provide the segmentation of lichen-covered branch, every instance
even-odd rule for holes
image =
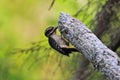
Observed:
[[[77,49],[91,62],[92,62],[95,67],[101,72],[107,76],[109,80],[120,80],[120,60],[116,53],[111,50],[104,45],[92,32],[90,29],[89,29],[82,23],[78,20],[74,18],[67,14],[61,13],[60,14],[59,20],[58,22],[58,26],[61,33],[72,45],[76,47],[76,49]]]

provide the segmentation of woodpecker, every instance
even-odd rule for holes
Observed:
[[[74,48],[70,48],[69,43],[61,36],[56,34],[56,31],[58,27],[48,27],[45,31],[45,35],[48,39],[49,45],[54,49],[60,53],[64,55],[69,56],[70,53],[74,52],[78,52],[78,50]]]

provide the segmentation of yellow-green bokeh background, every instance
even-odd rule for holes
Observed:
[[[65,76],[60,76],[63,74],[60,70],[62,69],[58,69],[58,71],[54,74],[52,74],[54,69],[57,68],[57,59],[53,57],[48,57],[51,58],[48,62],[44,61],[45,56],[41,59],[41,63],[40,63],[36,65],[38,67],[33,67],[32,69],[28,70],[28,65],[27,67],[23,67],[21,68],[22,63],[24,63],[23,59],[27,56],[29,55],[27,54],[10,54],[9,51],[15,48],[23,48],[27,46],[32,42],[44,40],[47,40],[45,36],[44,35],[44,31],[48,26],[53,25],[51,26],[56,26],[60,11],[61,12],[65,12],[70,14],[71,15],[75,14],[75,13],[81,6],[85,5],[87,1],[85,0],[56,0],[55,3],[51,9],[52,10],[48,10],[51,4],[52,0],[0,0],[0,80],[67,80],[70,73],[66,71]],[[32,61],[33,59],[31,60],[27,60],[29,61],[24,64],[26,65]],[[67,65],[72,63],[73,62],[66,63],[63,65]],[[92,15],[88,17],[88,21],[89,21],[89,17],[91,18],[94,14]],[[82,16],[78,16],[80,17],[78,18],[82,20]],[[47,43],[45,47],[49,47]],[[63,66],[64,68],[66,67],[67,68],[69,66]],[[44,54],[44,51],[42,51],[42,54]],[[87,23],[87,19],[86,22],[84,23]],[[70,59],[68,58],[67,58],[68,60]],[[89,11],[90,12],[92,9]],[[85,13],[80,13],[83,14]]]

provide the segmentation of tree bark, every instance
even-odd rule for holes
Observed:
[[[97,14],[97,22],[94,32],[96,35],[97,36],[99,37],[97,38],[101,38],[102,34],[107,30],[110,28],[110,21],[111,17],[115,14],[115,11],[113,9],[118,2],[119,4],[119,0],[108,0],[104,6],[103,6],[101,11]],[[102,33],[101,34],[101,32],[102,32]]]
[[[110,24],[112,21],[111,20],[114,15],[115,15],[117,16],[115,11],[114,9],[120,10],[119,9],[119,7],[115,7],[120,4],[120,2],[119,4],[120,0],[107,0],[105,4],[102,6],[101,7],[100,13],[99,11],[96,15],[97,16],[96,21],[93,22],[97,22],[95,26],[95,29],[93,31],[96,36],[97,36],[100,40],[104,33],[105,34],[108,30],[109,32],[109,30],[112,26]],[[89,71],[88,74],[87,75],[83,73],[86,71],[91,67],[87,67],[89,66],[89,62],[86,58],[82,58],[80,62],[83,62],[81,63],[85,65],[80,66],[80,69],[76,71],[76,74],[75,72],[74,76],[76,79],[74,80],[86,80],[86,79],[88,76],[89,73],[89,75],[93,73]],[[108,46],[111,50],[115,51],[119,48],[120,44],[120,34],[119,36],[120,32],[120,28],[117,32],[118,33],[112,32],[115,33],[111,38],[111,42]],[[77,12],[75,17],[77,16],[82,9],[82,8]],[[80,76],[81,74],[85,76]],[[99,8],[100,10],[100,7]],[[85,68],[82,68],[83,67]]]
[[[116,53],[111,50],[104,45],[92,32],[92,31],[88,29],[85,25],[78,20],[72,17],[67,14],[61,13],[59,19],[58,23],[58,27],[62,35],[73,45],[91,62],[92,62],[95,67],[96,68],[106,76],[110,80],[120,80],[120,60]]]
[[[120,28],[118,28],[117,32],[111,36],[111,42],[113,42],[109,45],[108,46],[111,50],[115,51],[119,48],[120,44]]]

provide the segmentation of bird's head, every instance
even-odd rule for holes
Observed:
[[[53,33],[57,33],[56,32],[57,27],[48,27],[45,31],[45,35],[46,37],[50,37]]]

